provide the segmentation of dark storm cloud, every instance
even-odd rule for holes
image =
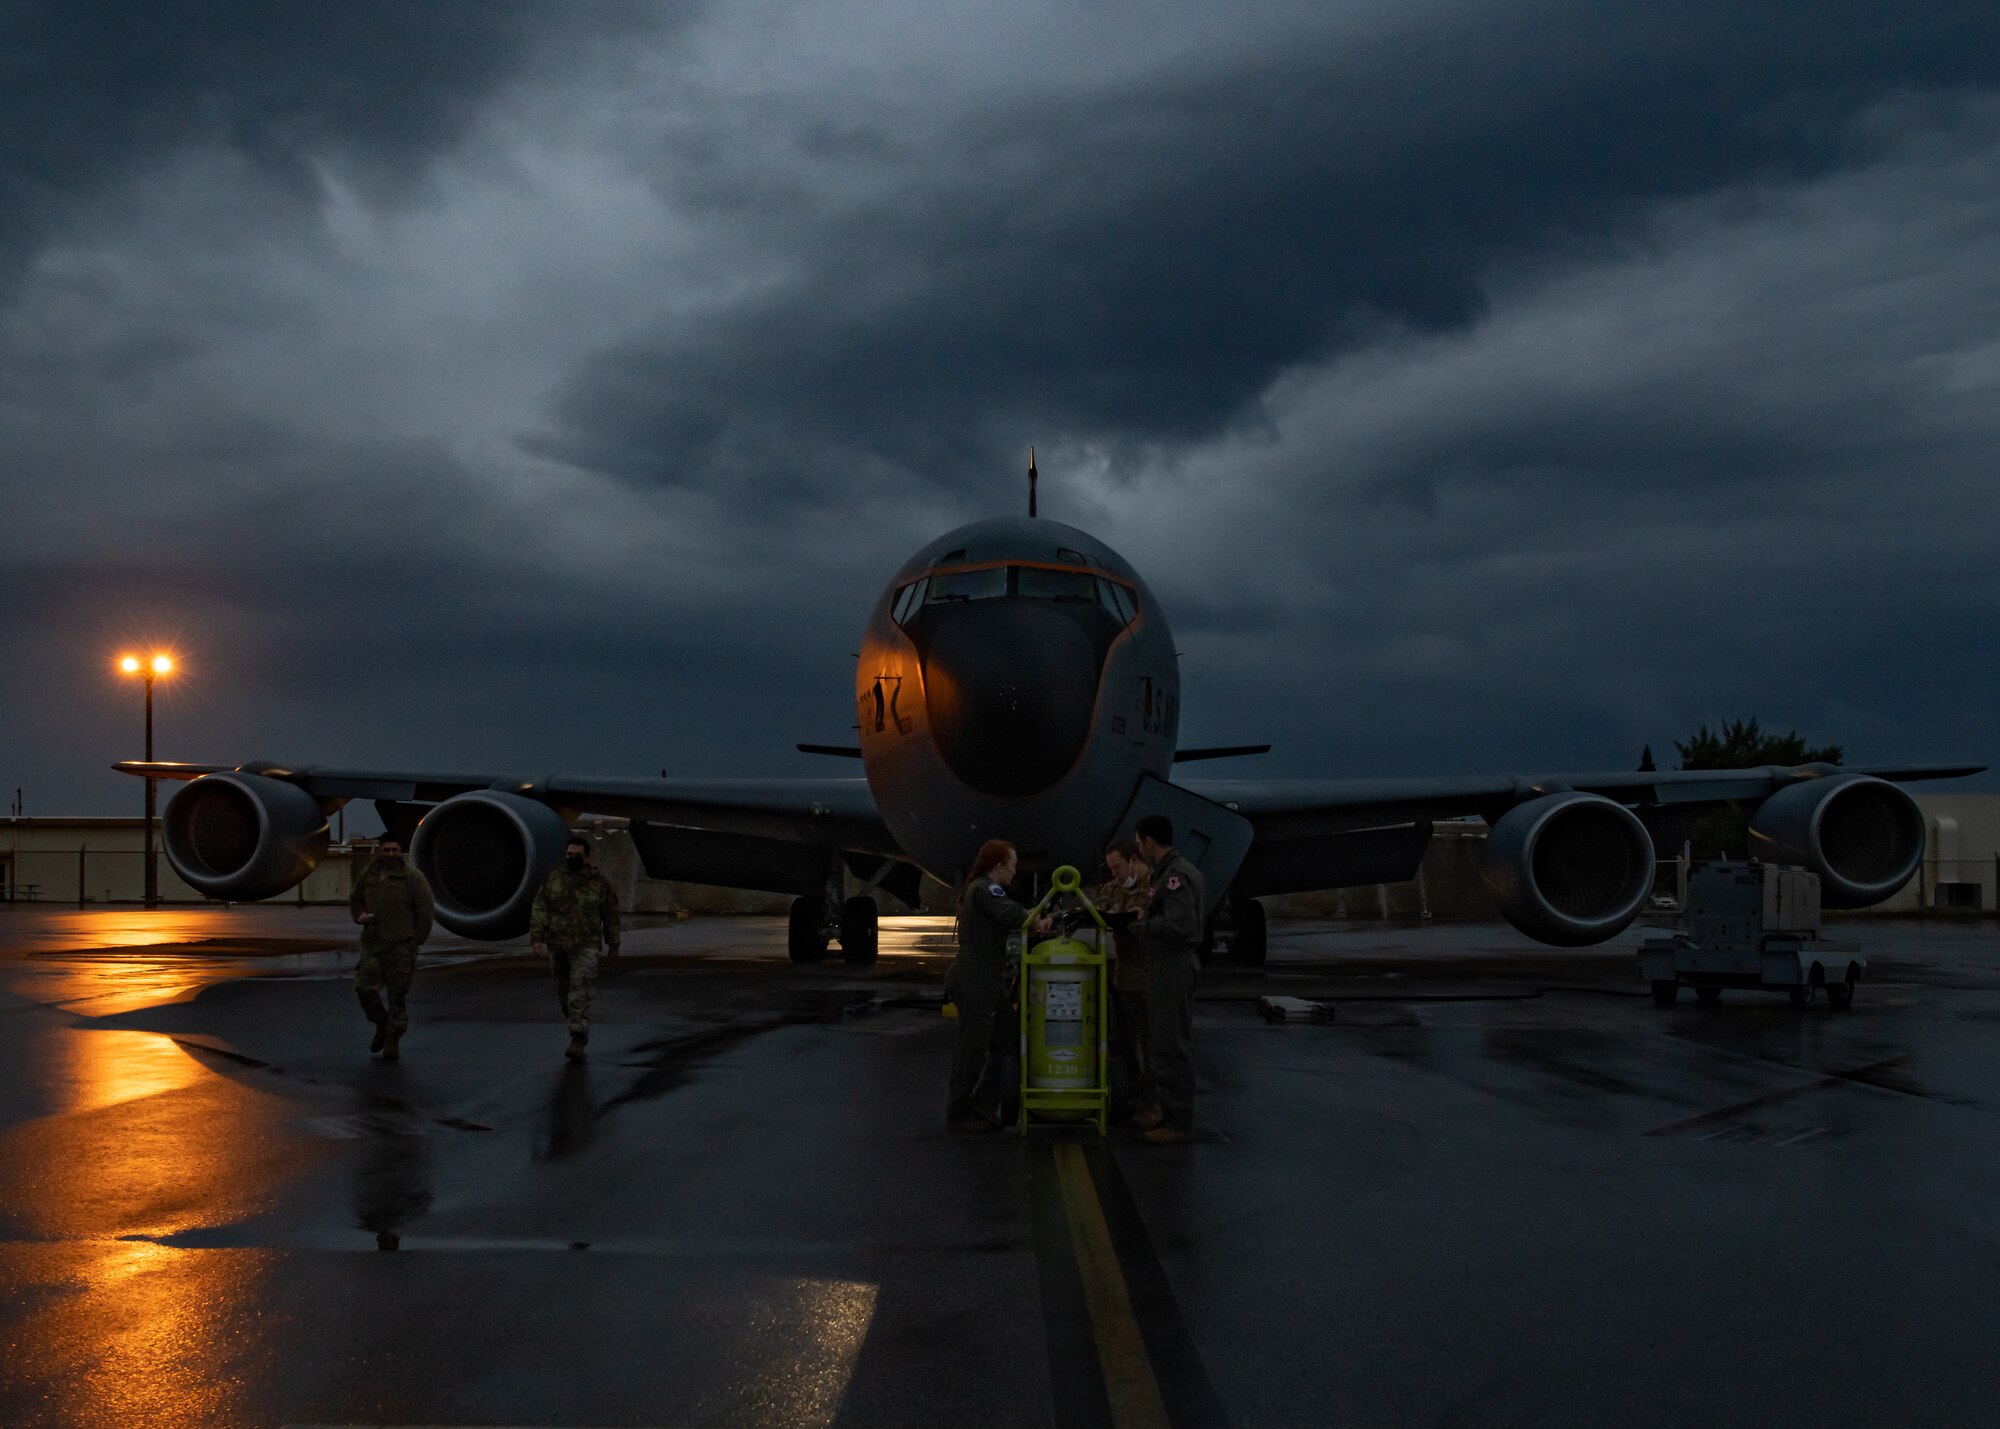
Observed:
[[[1486,280],[1496,265],[1601,252],[1651,203],[1734,186],[1797,180],[1865,159],[1962,91],[2000,79],[2000,22],[1986,5],[1892,8],[1854,3],[1809,7],[1539,5],[1469,10],[1350,46],[1334,34],[1219,69],[1193,66],[1082,91],[1022,89],[931,134],[853,126],[829,153],[829,116],[811,110],[743,121],[762,141],[659,152],[660,183],[697,201],[755,207],[796,271],[767,292],[606,352],[576,380],[538,450],[637,481],[732,486],[748,481],[818,500],[829,483],[916,472],[944,480],[1006,460],[1035,432],[1138,445],[1196,440],[1256,417],[1260,396],[1279,373],[1397,330],[1462,330],[1487,312]],[[891,173],[878,202],[855,205],[759,175],[775,144],[841,175]],[[1901,117],[1885,125],[1862,122],[1893,101]]]
[[[0,18],[0,278],[33,250],[77,197],[139,172],[181,146],[225,148],[239,153],[288,186],[311,191],[315,162],[343,160],[387,187],[408,184],[436,151],[463,133],[489,96],[553,43],[577,44],[632,25],[642,7],[608,0],[581,12],[523,0],[345,0],[325,4],[302,0],[164,0],[140,5],[111,0],[15,1]]]
[[[1095,530],[1145,571],[1184,650],[1188,743],[1274,740],[1258,772],[1360,775],[1631,763],[1702,721],[1756,714],[1874,758],[1990,758],[2000,517],[1986,489],[2000,451],[2000,34],[1989,7],[1327,6],[1160,4],[1129,24],[1097,7],[867,5],[59,8],[18,12],[0,104],[0,244],[17,262],[0,305],[0,779],[44,812],[123,808],[133,791],[102,767],[132,746],[134,702],[100,666],[123,640],[180,642],[190,674],[162,698],[164,752],[183,757],[606,772],[852,773],[788,753],[793,741],[849,737],[853,637],[882,578],[946,525],[1015,506],[1023,446],[1041,450],[1044,512]]]

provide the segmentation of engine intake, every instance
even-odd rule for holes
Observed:
[[[1483,851],[1481,877],[1505,918],[1517,929],[1541,942],[1558,946],[1580,946],[1601,942],[1624,930],[1638,914],[1653,886],[1655,859],[1651,838],[1638,818],[1626,807],[1597,795],[1561,791],[1518,804],[1493,825]]]
[[[1898,891],[1916,871],[1925,849],[1924,819],[1913,799],[1898,786],[1870,776],[1851,774],[1811,778],[1777,791],[1758,808],[1750,827],[1751,855],[1769,862],[1802,865],[1820,876],[1822,905],[1832,908],[1862,908],[1882,901]]]
[[[315,869],[327,851],[330,836],[327,816],[317,801],[297,786],[262,775],[232,771],[205,775],[188,783],[171,798],[163,816],[163,845],[171,866],[185,883],[208,897],[232,901],[256,901],[274,897],[297,885]]]
[[[515,937],[527,931],[533,901],[546,874],[560,862],[570,833],[563,819],[548,806],[521,795],[497,791],[475,791],[455,796],[437,805],[419,823],[411,845],[411,858],[431,883],[437,920],[459,935],[493,941]]]

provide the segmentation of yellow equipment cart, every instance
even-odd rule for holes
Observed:
[[[1030,929],[1053,900],[1062,895],[1074,896],[1095,925],[1080,937],[1064,933],[1036,944],[1021,958],[1020,1011],[1020,1126],[1025,1133],[1031,1122],[1072,1124],[1094,1121],[1100,1136],[1108,1131],[1109,1091],[1107,954],[1111,940],[1107,924],[1082,890],[1078,869],[1063,865],[1052,874],[1050,891],[1029,913],[1023,930]]]

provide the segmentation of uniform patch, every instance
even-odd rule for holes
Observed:
[[[1005,889],[997,883],[993,883],[989,885],[989,892],[992,896],[999,897],[1005,897]]]
[[[1166,886],[1169,891],[1178,891],[1182,885],[1182,881],[1178,875],[1171,875],[1166,882]]]

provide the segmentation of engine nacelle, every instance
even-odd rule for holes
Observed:
[[[561,861],[570,832],[563,819],[545,804],[517,794],[486,790],[460,794],[437,805],[419,822],[409,853],[431,884],[437,921],[462,936],[491,940],[515,937],[527,930],[534,898],[547,874]]]
[[[1911,796],[1897,786],[1872,776],[1849,774],[1811,778],[1781,789],[1759,807],[1750,825],[1750,853],[1766,862],[1802,865],[1819,875],[1822,905],[1831,908],[1857,908],[1879,903],[1899,890],[1917,870],[1925,849],[1924,818]]]
[[[170,799],[163,816],[163,845],[171,866],[183,881],[208,897],[232,901],[255,901],[277,896],[301,882],[322,861],[330,842],[329,820],[317,800],[296,786],[264,775],[232,771],[207,774],[188,783]]]
[[[1517,805],[1492,826],[1483,851],[1481,877],[1505,918],[1522,933],[1553,946],[1579,946],[1602,942],[1626,928],[1642,908],[1654,884],[1655,854],[1649,833],[1631,810],[1602,796],[1559,791]]]

